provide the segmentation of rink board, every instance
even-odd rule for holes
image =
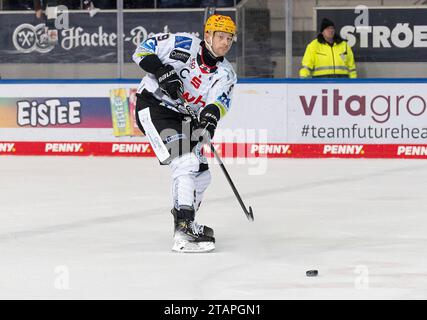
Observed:
[[[364,145],[354,144],[270,144],[244,143],[213,143],[219,155],[225,158],[259,158],[263,157],[270,158],[402,158],[408,158],[427,159],[427,145],[391,145],[369,144]],[[154,157],[155,155],[149,143],[148,142],[134,143],[88,142],[0,142],[0,155],[29,155],[34,156],[47,155],[70,156],[125,156]],[[213,157],[208,148],[205,148],[205,153],[207,157]]]
[[[232,108],[219,125],[214,142],[220,154],[224,157],[318,158],[325,157],[368,158],[427,158],[427,79],[382,79],[330,80],[265,79],[261,80],[242,80],[236,85],[233,96]],[[147,158],[155,156],[145,137],[135,130],[134,116],[136,80],[42,80],[38,81],[0,80],[0,155],[142,156]]]

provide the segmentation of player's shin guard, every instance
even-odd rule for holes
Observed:
[[[196,185],[195,178],[195,174],[197,173],[199,166],[199,162],[196,156],[192,153],[189,153],[174,159],[170,164],[172,171],[172,176],[173,180],[172,191],[174,203],[174,207],[178,209],[183,206],[193,207],[194,202]]]
[[[195,182],[196,194],[194,207],[197,213],[198,209],[199,210],[203,197],[205,191],[209,185],[211,181],[211,175],[209,170],[207,170],[197,174],[195,178]]]

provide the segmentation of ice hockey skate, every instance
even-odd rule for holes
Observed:
[[[195,227],[199,234],[208,236],[209,237],[213,237],[214,239],[214,231],[212,228],[205,225],[198,224],[196,221],[193,221]],[[177,211],[174,207],[171,211],[171,213],[174,217],[174,222],[176,226],[177,220],[177,216],[176,218]]]
[[[187,217],[187,210],[180,210],[182,211],[172,210],[172,214],[174,215],[174,244],[171,251],[187,253],[200,253],[213,251],[215,248],[215,239],[213,236],[213,229],[196,223],[191,217]],[[194,218],[194,213],[191,214]]]

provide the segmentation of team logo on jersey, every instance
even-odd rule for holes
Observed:
[[[177,60],[181,61],[185,63],[187,62],[190,56],[190,54],[186,52],[184,52],[176,49],[172,51],[169,56],[170,59]]]
[[[155,52],[157,44],[157,42],[155,38],[150,38],[141,44],[141,47],[149,51],[154,52]]]
[[[191,48],[192,40],[191,38],[183,36],[176,36],[175,39],[175,48],[180,48],[188,50]]]
[[[231,99],[225,94],[227,93],[223,93],[220,97],[217,98],[217,101],[222,104],[222,105],[226,107],[227,110],[229,110],[230,106],[230,101]]]

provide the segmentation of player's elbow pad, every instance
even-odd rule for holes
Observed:
[[[155,74],[159,69],[159,68],[163,67],[163,64],[157,55],[153,54],[151,54],[146,56],[140,61],[139,65],[143,70],[149,73]]]

